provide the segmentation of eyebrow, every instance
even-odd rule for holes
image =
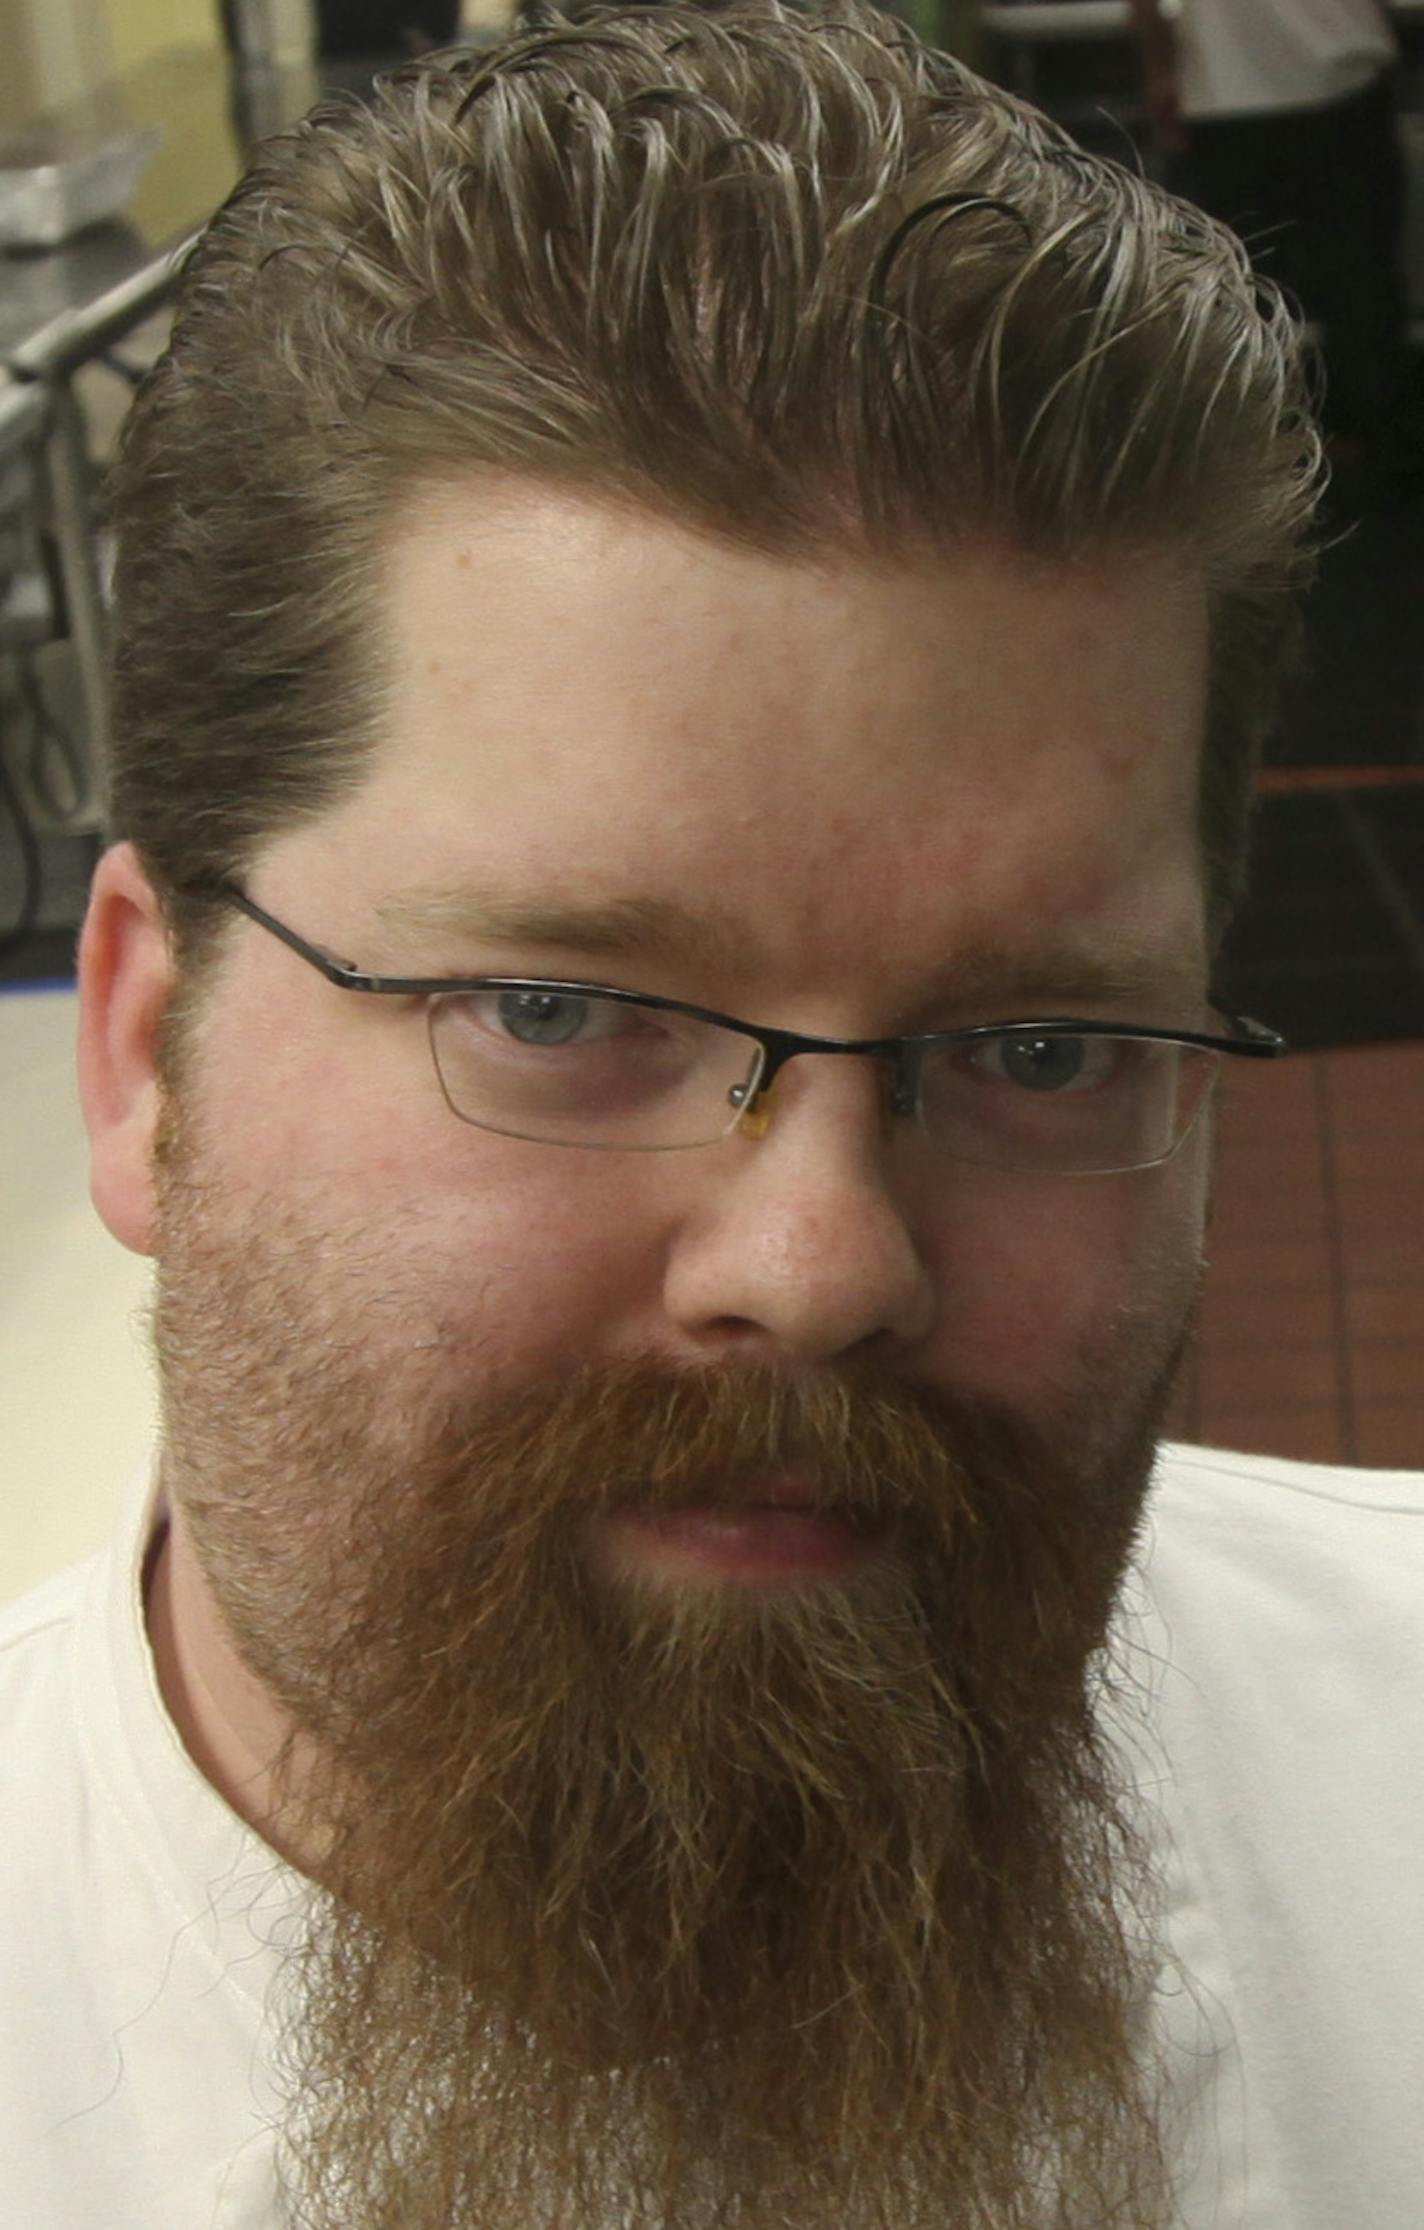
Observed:
[[[509,894],[461,887],[412,891],[378,904],[375,910],[384,928],[394,934],[453,938],[468,943],[499,942],[576,951],[600,958],[629,959],[655,954],[690,963],[727,967],[748,943],[729,914],[694,912],[677,901],[650,896],[630,896],[590,902],[520,899]]]
[[[520,898],[506,892],[459,886],[413,890],[377,903],[375,913],[387,932],[403,937],[454,939],[465,945],[493,942],[571,952],[593,959],[637,962],[652,957],[677,964],[746,973],[751,946],[747,933],[732,915],[717,907],[696,911],[677,900],[648,894],[589,901]],[[1011,1018],[1010,1009],[1044,1016],[1052,1007],[1066,1011],[1086,1005],[1133,1006],[1171,1000],[1201,1001],[1201,975],[1177,947],[1138,947],[1063,938],[1037,948],[980,942],[955,953],[930,972],[924,991],[912,1002],[919,1012],[992,1004]]]
[[[1099,945],[1065,939],[1040,949],[977,945],[952,958],[937,979],[944,992],[961,1002],[993,1001],[1004,1011],[1013,1004],[1043,1016],[1049,1005],[1065,1009],[1087,1005],[1133,1006],[1168,1000],[1201,1000],[1202,975],[1179,949]]]

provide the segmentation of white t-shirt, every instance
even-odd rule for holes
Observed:
[[[1397,50],[1390,24],[1378,0],[1181,0],[1176,26],[1183,113],[1190,119],[1325,105],[1361,90],[1394,60]]]
[[[1424,2198],[1424,1475],[1333,1470],[1174,1448],[1164,1453],[1120,1623],[1124,1690],[1148,1699],[1144,1729],[1130,1743],[1162,1840],[1168,1946],[1162,2019],[1196,2156],[1182,2193],[1187,2230],[1418,2230]],[[159,1698],[142,1624],[141,1567],[154,1516],[148,1492],[137,1494],[114,1548],[0,1614],[0,2223],[25,2230],[279,2230],[273,2132],[282,2108],[270,2054],[284,1986],[282,1952],[302,1886],[232,1814],[187,1758]]]

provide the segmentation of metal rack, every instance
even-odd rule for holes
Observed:
[[[103,358],[169,299],[185,252],[213,206],[213,186],[191,175],[180,130],[154,164],[149,184],[161,190],[137,197],[121,217],[93,225],[56,247],[0,257],[0,399],[30,450],[34,511],[52,584],[56,623],[70,646],[78,702],[75,719],[83,770],[69,811],[58,822],[47,812],[45,826],[86,833],[98,829],[108,740],[108,605],[102,557],[101,480],[75,375]],[[252,129],[269,131],[307,108],[317,91],[309,66],[252,65],[208,50],[176,51],[106,90],[105,113],[121,115],[130,101],[150,114],[220,113],[229,127],[217,174],[235,182]]]

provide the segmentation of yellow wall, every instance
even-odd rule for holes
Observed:
[[[108,24],[114,67],[120,72],[166,49],[177,47],[211,47],[221,42],[218,0],[98,0]]]
[[[0,130],[19,126],[36,113],[71,102],[117,72],[125,72],[167,50],[179,48],[210,50],[221,44],[219,0],[0,0]]]
[[[37,113],[84,95],[96,80],[107,74],[109,63],[108,26],[93,12],[99,0],[0,0],[0,130],[24,125]]]
[[[28,124],[34,116],[67,106],[115,80],[122,89],[124,122],[135,127],[162,126],[161,142],[140,182],[127,212],[149,240],[165,242],[206,216],[232,187],[241,166],[218,0],[0,0],[0,135]],[[265,0],[278,54],[301,56],[310,51],[312,0]],[[277,84],[280,111],[262,130],[305,110],[317,93],[309,73],[294,61]]]
[[[150,241],[165,242],[207,216],[235,184],[242,163],[228,97],[227,72],[221,57],[170,48],[151,59],[131,65],[125,77],[125,106],[130,123],[138,127],[155,124],[162,128],[162,140],[129,205],[129,215]]]
[[[39,76],[27,37],[28,25],[22,22],[6,30],[8,45],[4,70],[0,74],[0,133],[19,128],[39,103]]]

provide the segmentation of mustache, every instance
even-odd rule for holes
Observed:
[[[486,1391],[465,1410],[449,1408],[437,1433],[450,1470],[479,1477],[497,1453],[499,1470],[517,1475],[531,1509],[563,1501],[592,1514],[615,1508],[653,1512],[703,1502],[730,1509],[764,1506],[789,1481],[798,1508],[855,1511],[881,1519],[922,1513],[927,1489],[964,1489],[985,1462],[1038,1471],[1046,1453],[1041,1435],[1020,1417],[857,1365],[820,1373],[792,1373],[768,1364],[674,1365],[652,1357],[611,1364],[584,1367],[565,1378],[501,1398]],[[1061,1470],[1066,1452],[1058,1446],[1053,1459]]]
[[[563,1380],[450,1407],[425,1441],[427,1460],[403,1480],[398,1467],[368,1485],[370,1507],[350,1513],[356,1535],[386,1533],[408,1499],[410,1556],[421,1568],[416,1590],[454,1633],[510,1601],[531,1605],[562,1589],[592,1625],[604,1614],[587,1587],[586,1530],[606,1515],[655,1515],[698,1503],[728,1510],[761,1506],[789,1481],[800,1508],[838,1513],[892,1541],[918,1595],[922,1614],[953,1650],[965,1682],[1013,1708],[1021,1684],[1029,1697],[1052,1659],[1071,1677],[1080,1666],[1085,1624],[1102,1633],[1136,1528],[1155,1429],[1146,1413],[1106,1473],[1080,1452],[1072,1430],[1047,1430],[986,1403],[921,1387],[866,1367],[793,1373],[765,1364],[689,1366],[639,1358],[577,1371]],[[373,1572],[366,1602],[351,1611],[350,1629],[377,1648],[387,1600],[385,1577]],[[708,1614],[733,1634],[746,1618],[783,1616],[776,1603],[738,1607],[714,1594]]]

